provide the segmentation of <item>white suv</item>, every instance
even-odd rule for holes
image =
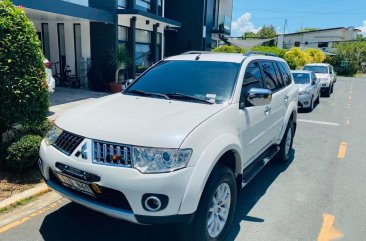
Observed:
[[[324,63],[315,63],[311,64],[305,65],[303,69],[305,70],[314,72],[317,78],[320,82],[321,87],[321,91],[325,96],[330,97],[333,92],[334,88],[334,85],[336,81],[336,74],[334,70],[332,65]]]
[[[297,119],[298,90],[286,62],[281,58],[250,52],[244,55],[197,52],[191,52],[168,58],[156,64],[139,77],[122,93],[108,96],[72,110],[57,119],[55,125],[41,144],[39,165],[44,178],[50,187],[75,202],[108,215],[136,223],[147,224],[178,223],[178,237],[184,240],[223,240],[227,234],[232,221],[238,192],[275,156],[282,162],[289,160]]]

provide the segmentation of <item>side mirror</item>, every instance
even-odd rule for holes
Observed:
[[[247,93],[247,98],[246,96],[247,103],[248,103],[253,106],[261,106],[268,105],[271,103],[272,99],[272,91],[267,89],[259,88],[251,88]]]

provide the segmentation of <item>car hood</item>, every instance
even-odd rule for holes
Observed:
[[[131,96],[120,94],[110,95],[75,108],[68,111],[56,120],[56,125],[65,130],[88,138],[111,142],[142,146],[174,148],[178,148],[189,133],[196,127],[216,113],[225,108],[227,105],[216,104],[210,105],[197,103],[150,98]]]
[[[311,85],[309,84],[296,84],[299,90],[300,93],[302,91]]]
[[[319,78],[323,79],[327,79],[330,78],[330,74],[320,73],[316,73],[316,76],[319,80]]]

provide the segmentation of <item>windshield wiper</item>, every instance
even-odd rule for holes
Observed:
[[[203,103],[210,104],[214,104],[213,102],[196,97],[192,96],[179,93],[167,93],[166,96],[167,96],[174,99],[191,100]]]
[[[156,93],[147,92],[139,90],[130,90],[125,93],[127,93],[136,94],[141,96],[160,97],[164,98],[165,99],[169,100],[172,99],[168,96],[164,94]]]

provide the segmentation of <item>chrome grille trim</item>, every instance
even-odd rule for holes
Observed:
[[[92,143],[92,162],[95,164],[106,165],[110,166],[123,167],[132,167],[131,156],[131,146],[126,145],[93,140]],[[117,159],[113,160],[113,155],[117,155]]]
[[[82,137],[66,131],[63,131],[62,133],[57,139],[53,145],[55,148],[67,155],[70,156],[81,143],[84,139],[83,137]]]

